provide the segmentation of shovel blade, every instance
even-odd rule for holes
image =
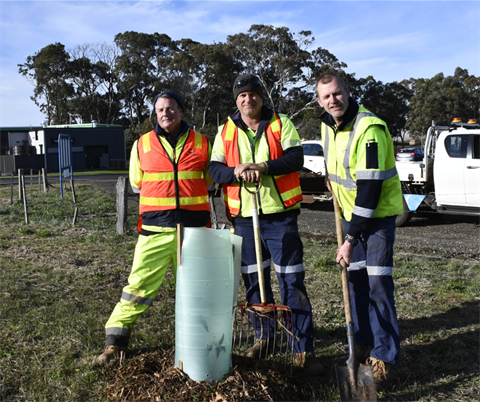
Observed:
[[[359,364],[356,360],[349,365],[337,365],[335,366],[341,401],[344,402],[350,401],[371,402],[375,402],[377,401],[373,378],[372,367],[364,364]]]

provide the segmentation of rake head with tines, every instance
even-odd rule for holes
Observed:
[[[233,337],[233,350],[239,354],[243,354],[249,357],[260,359],[272,359],[286,366],[289,365],[291,370],[293,369],[293,359],[294,341],[295,337],[292,330],[293,320],[293,315],[291,310],[288,306],[261,303],[257,304],[240,303],[236,306]]]
[[[270,354],[278,355],[286,366],[289,359],[293,370],[293,347],[294,343],[293,326],[293,314],[289,307],[266,303],[261,241],[260,226],[257,205],[257,196],[261,187],[261,182],[249,186],[246,182],[242,180],[242,184],[247,192],[251,194],[252,218],[255,246],[258,280],[261,304],[240,304],[236,307],[233,348],[238,341],[238,348],[241,352],[243,344],[245,352],[249,350],[249,339],[252,338],[252,347],[255,353],[259,358],[263,357],[268,358]],[[290,352],[290,360],[288,357]]]

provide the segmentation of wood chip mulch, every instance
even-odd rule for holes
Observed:
[[[158,351],[137,356],[126,362],[114,372],[114,377],[108,386],[107,396],[109,401],[206,401],[214,402],[257,401],[299,401],[316,400],[322,386],[322,376],[313,380],[305,375],[302,370],[294,368],[293,373],[279,366],[272,361],[256,360],[232,354],[233,367],[226,379],[221,382],[200,382],[191,380],[178,368],[174,367],[174,349],[164,351]]]

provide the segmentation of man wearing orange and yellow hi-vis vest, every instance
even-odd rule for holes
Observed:
[[[187,123],[182,120],[184,106],[180,95],[170,91],[164,91],[155,98],[154,107],[158,122],[155,129],[144,135],[134,143],[131,154],[129,172],[130,182],[134,191],[140,193],[139,202],[139,237],[136,247],[132,269],[126,286],[106,325],[106,347],[104,353],[97,358],[98,362],[106,363],[121,352],[126,352],[132,330],[140,315],[149,308],[156,296],[163,281],[170,262],[172,262],[175,274],[177,261],[177,239],[176,224],[181,223],[186,227],[204,227],[209,223],[210,211],[207,185],[213,184],[207,171],[211,153],[211,147],[204,136],[190,129]]]
[[[398,363],[400,348],[400,337],[394,297],[393,266],[393,248],[395,237],[395,218],[404,211],[401,186],[396,168],[393,141],[385,122],[356,102],[352,97],[342,78],[335,74],[325,73],[318,78],[316,88],[319,104],[326,111],[321,116],[321,133],[328,178],[331,188],[337,199],[342,213],[342,222],[345,239],[337,254],[337,263],[342,259],[347,263],[352,316],[356,345],[355,356],[358,361],[372,366],[375,387],[378,391],[384,389],[387,385],[391,365]]]
[[[276,272],[283,304],[289,306],[293,311],[294,353],[294,362],[310,374],[320,374],[325,370],[314,354],[312,310],[304,283],[303,246],[298,230],[297,218],[302,197],[298,172],[303,166],[303,150],[299,136],[291,120],[285,115],[276,113],[263,105],[264,93],[259,78],[251,74],[244,74],[235,79],[233,91],[238,109],[219,130],[214,143],[209,171],[214,182],[223,184],[225,202],[237,234],[243,237],[241,270],[245,285],[247,303],[261,303],[253,229],[251,196],[240,183],[241,179],[253,183],[261,182],[258,197],[259,222],[261,237],[266,303],[274,303],[270,279],[271,261]],[[245,354],[250,357],[257,357],[274,343],[267,341],[267,336],[273,336],[273,331],[257,325],[256,342]]]

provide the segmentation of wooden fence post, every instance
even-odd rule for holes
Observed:
[[[42,168],[42,172],[43,182],[44,192],[47,192],[48,190],[48,183],[46,173],[46,168]]]
[[[13,195],[14,179],[13,180],[14,176],[13,172],[12,171],[11,178],[11,194],[10,203],[12,206],[13,202]]]
[[[18,182],[19,196],[19,200],[22,200],[22,173],[21,169],[18,169]]]
[[[71,180],[71,187],[73,199],[74,205],[76,202],[76,196],[74,186],[74,182],[72,177]]]
[[[23,173],[21,176],[21,185],[23,198],[24,204],[25,222],[27,224],[29,223],[28,214],[27,201],[26,196],[25,183],[25,179]]]
[[[127,177],[123,176],[118,178],[116,186],[116,204],[117,208],[116,231],[117,235],[123,235],[125,231],[125,224],[127,220],[128,202],[128,190],[127,186],[128,184]]]

